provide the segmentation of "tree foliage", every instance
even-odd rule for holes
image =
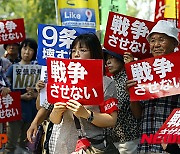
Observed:
[[[43,24],[51,24],[55,25],[56,24],[56,20],[55,7],[54,0],[0,0],[0,20],[7,19],[13,19],[20,18],[24,18],[26,34],[26,37],[29,37],[33,38],[37,40],[37,28],[38,24],[42,23]]]
[[[31,37],[37,40],[37,28],[38,24],[42,23],[43,24],[51,24],[56,25],[56,17],[55,4],[55,0],[0,0],[0,20],[7,19],[24,18],[26,34],[27,37]],[[149,3],[154,0],[131,0],[132,2],[132,4],[127,3],[127,15],[136,17],[139,12],[141,9],[140,7],[138,10],[138,2],[142,3],[145,2],[149,2]],[[144,18],[148,20],[148,15]],[[100,4],[100,0],[99,0],[99,4]],[[129,0],[127,0],[128,3]],[[147,10],[149,9],[148,7]]]

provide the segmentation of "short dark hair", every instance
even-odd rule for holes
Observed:
[[[81,45],[79,46],[84,45],[90,50],[91,54],[91,59],[103,59],[103,57],[102,48],[99,40],[97,36],[93,33],[84,33],[86,34],[82,34],[76,37],[74,41],[72,42],[71,49],[73,49],[77,44],[78,43]]]
[[[34,39],[30,38],[27,38],[23,41],[22,42],[20,45],[19,50],[19,57],[22,58],[21,55],[21,49],[24,47],[28,46],[34,50],[34,54],[31,60],[32,62],[32,60],[36,60],[37,51],[37,47],[38,47],[37,43]]]
[[[3,47],[6,51],[7,46],[12,44],[16,44],[19,48],[20,45],[17,41],[16,43],[6,44],[3,45]]]

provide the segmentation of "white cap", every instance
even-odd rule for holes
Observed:
[[[178,34],[178,30],[173,23],[165,20],[159,20],[156,25],[155,25],[147,36],[148,37],[146,37],[149,42],[150,37],[152,33],[162,33],[167,35],[167,36],[175,38],[175,39],[177,42],[178,45],[179,43]]]

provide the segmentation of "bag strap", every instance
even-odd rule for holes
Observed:
[[[85,136],[82,134],[84,134],[81,128],[80,122],[78,118],[74,115],[73,114],[75,124],[78,134],[78,138],[81,139],[83,137]]]
[[[74,116],[74,120],[77,131],[79,129],[81,129],[81,127],[79,119],[74,115],[72,116]]]

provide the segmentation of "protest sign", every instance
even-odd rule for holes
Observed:
[[[98,0],[86,0],[70,1],[58,0],[58,7],[60,14],[60,24],[63,26],[77,27],[88,28],[92,28],[98,30],[100,30],[99,17],[99,13]]]
[[[70,99],[73,99],[78,101],[82,104],[91,105],[99,105],[103,102],[104,98],[103,93],[103,69],[102,64],[103,64],[102,60],[88,60],[72,59],[70,60],[66,59],[52,58],[48,58],[47,61],[48,78],[47,91],[48,102],[52,103],[61,102],[66,102]]]
[[[46,65],[46,60],[48,57],[55,58],[53,57],[62,58],[69,58],[70,56],[70,47],[73,41],[77,36],[81,34],[90,32],[95,33],[95,29],[79,28],[75,28],[63,26],[59,26],[49,25],[39,24],[38,27],[38,52],[37,56],[38,64],[41,65]]]
[[[163,135],[167,134],[180,135],[180,108],[175,108],[177,109],[174,109],[164,123],[161,127],[157,132],[159,134],[163,134]]]
[[[175,52],[177,53],[173,53],[162,56],[158,56],[153,58],[150,58],[133,62],[129,63],[125,65],[128,78],[128,80],[133,80],[137,81],[137,85],[134,86],[129,89],[130,93],[130,100],[133,101],[145,100],[157,98],[164,97],[172,95],[180,94],[180,75],[179,62],[180,56],[179,52]]]
[[[26,89],[28,87],[35,88],[35,86],[37,82],[40,78],[41,66],[37,65],[13,65],[13,89]]]
[[[44,88],[40,90],[40,106],[43,106],[44,102],[47,101],[47,80],[48,82],[47,77],[48,79],[47,74],[47,66],[42,66],[41,71],[41,75],[40,80],[44,81],[44,83],[46,83],[45,87]]]
[[[152,28],[155,24],[156,23],[145,20],[140,19],[124,15],[112,12],[110,12],[109,15],[107,23],[106,31],[104,41],[104,47],[109,50],[123,55],[125,53],[123,52],[128,52],[132,53],[134,57],[141,59],[149,57],[152,57],[151,52],[150,54],[149,44],[146,38],[146,37]]]
[[[21,103],[20,98],[20,92],[12,92],[10,93],[5,97],[0,96],[0,123],[8,122],[10,121],[21,120],[21,108],[20,101]]]
[[[25,34],[24,21],[21,17],[20,19],[6,20],[1,20],[0,23],[0,44],[9,44],[23,41],[25,38]]]

